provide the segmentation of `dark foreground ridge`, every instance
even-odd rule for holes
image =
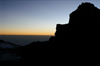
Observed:
[[[68,24],[60,25],[62,24],[57,24],[55,35],[55,36],[50,38],[49,41],[41,42],[34,42],[22,48],[21,48],[14,50],[14,51],[22,57],[20,61],[24,61],[24,65],[25,64],[27,63],[25,62],[26,60],[28,64],[33,64],[33,65],[37,64],[38,65],[47,64],[47,66],[51,64],[51,65],[56,64],[58,65],[61,64],[79,65],[88,64],[98,64],[94,62],[100,60],[100,39],[100,9],[99,9],[92,4],[90,3],[81,3],[83,4],[79,5],[77,9],[70,14],[70,19]]]

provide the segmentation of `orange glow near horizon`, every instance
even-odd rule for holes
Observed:
[[[4,28],[6,29],[1,29],[0,31],[0,35],[54,35],[55,31],[56,30],[46,29],[36,29],[34,28],[33,30],[29,29],[25,28],[27,29],[17,28]]]
[[[1,33],[0,34],[1,35],[48,35],[53,36],[55,34],[48,32],[3,32]]]
[[[53,34],[0,34],[1,35],[43,35],[54,36]]]
[[[55,34],[45,33],[0,33],[0,35],[53,35]]]
[[[45,26],[41,28],[37,27],[39,28],[33,27],[35,28],[31,28],[27,27],[28,28],[22,27],[11,27],[7,26],[9,27],[4,27],[1,29],[0,27],[0,35],[54,35],[55,33],[55,29],[52,30],[52,28],[46,28],[47,26],[45,28]],[[15,26],[16,26],[16,25],[15,24]]]

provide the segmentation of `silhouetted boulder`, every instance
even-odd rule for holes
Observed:
[[[100,40],[100,9],[99,9],[92,4],[90,3],[85,2],[87,3],[82,3],[77,9],[70,14],[70,19],[68,24],[57,24],[56,29],[55,36],[55,40],[54,37],[49,39],[52,40],[53,43],[53,39],[56,45],[57,47],[58,45],[58,51],[59,49],[63,52],[61,53],[67,53],[66,57],[67,56],[68,58],[68,56],[75,59],[71,59],[72,61],[76,63],[79,62],[80,64],[86,60],[88,60],[90,62],[95,63],[91,61],[96,60],[99,58],[100,59],[99,57],[100,53],[99,55],[100,50],[99,46]],[[95,55],[91,55],[94,53],[95,53]],[[68,60],[70,60],[69,58]],[[96,57],[98,58],[95,58]]]
[[[83,4],[79,5],[79,7],[74,11],[70,14],[70,18],[69,23],[64,25],[58,24],[57,23],[55,36],[58,37],[64,37],[71,38],[71,39],[75,37],[75,38],[79,39],[77,38],[81,39],[79,38],[86,38],[84,39],[92,37],[93,39],[93,35],[95,37],[100,36],[100,29],[99,31],[100,27],[100,9],[99,9],[92,4],[90,3],[81,3]]]

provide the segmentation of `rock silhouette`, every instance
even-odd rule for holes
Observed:
[[[95,64],[94,61],[95,60],[97,60],[97,62],[100,58],[100,50],[99,46],[100,40],[99,42],[100,36],[100,9],[99,9],[92,4],[87,2],[85,3],[81,3],[83,4],[79,5],[77,9],[70,14],[70,19],[68,24],[60,25],[62,24],[57,24],[55,35],[50,38],[49,41],[41,42],[34,42],[28,45],[18,49],[14,50],[14,52],[18,53],[22,57],[21,61],[26,61],[34,65],[37,64],[37,65],[46,64],[52,64],[54,63],[58,65],[61,64],[79,65],[84,64]]]
[[[75,11],[70,14],[70,17],[69,24],[62,25],[58,24],[57,25],[55,36],[56,34],[57,38],[59,36],[64,36],[69,37],[67,36],[71,35],[75,36],[76,34],[76,36],[80,34],[84,34],[82,33],[84,30],[85,34],[87,34],[89,33],[87,32],[92,32],[90,33],[88,34],[90,34],[93,33],[93,31],[97,31],[96,32],[98,31],[99,32],[100,16],[100,10],[93,5],[94,4],[87,3],[83,3],[80,5],[79,6]]]

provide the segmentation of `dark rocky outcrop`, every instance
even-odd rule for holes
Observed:
[[[77,41],[78,39],[78,42],[83,42],[81,41],[86,42],[91,42],[91,43],[93,42],[97,42],[98,41],[99,43],[99,39],[97,38],[100,38],[99,35],[100,37],[100,9],[99,9],[92,4],[90,3],[81,3],[83,4],[79,5],[79,7],[74,11],[70,14],[70,19],[68,24],[63,25],[57,24],[56,30],[55,37],[60,38],[62,38],[59,40],[63,39],[66,39],[70,41],[70,40]]]
[[[60,25],[62,24],[57,24],[55,35],[48,40],[50,41],[42,42],[34,42],[22,48],[17,49],[16,52],[22,57],[21,61],[26,61],[34,65],[35,64],[39,65],[44,64],[52,64],[53,66],[53,63],[58,64],[56,65],[63,64],[77,65],[90,64],[97,64],[93,62],[96,60],[98,61],[100,58],[100,50],[99,46],[100,40],[100,9],[99,9],[92,4],[90,3],[82,3],[77,9],[70,14],[70,19],[68,24]]]
[[[100,26],[99,27],[100,21],[100,10],[92,4],[90,3],[83,3],[80,5],[79,6],[75,11],[70,14],[70,19],[68,24],[63,25],[57,24],[56,31],[55,36],[56,34],[56,37],[62,36],[66,37],[65,36],[67,37],[71,35],[72,37],[72,35],[75,36],[75,35],[78,36],[79,34],[83,34],[84,31],[84,35],[90,33],[88,34],[96,33],[100,32],[99,30]]]
[[[92,59],[90,60],[96,59],[96,60],[98,59],[94,57],[98,56],[96,57],[100,58],[98,57],[100,50],[99,46],[100,42],[100,9],[99,9],[92,4],[90,3],[82,3],[77,9],[70,14],[70,19],[68,24],[60,25],[62,24],[57,24],[55,35],[55,37],[54,36],[53,39],[55,38],[55,39],[54,41],[50,37],[50,41],[51,39],[52,41],[53,42],[55,42],[56,39],[56,45],[57,44],[64,49],[66,47],[67,50],[69,50],[69,52],[73,52],[74,53],[69,53],[70,57],[74,57],[74,61],[75,60],[78,58],[80,58],[82,62],[82,59],[86,57],[88,58],[87,61],[88,60]],[[94,56],[91,54],[95,53],[96,55]],[[72,56],[70,55],[74,54],[74,56]],[[88,54],[84,56],[83,56],[84,54]],[[80,60],[79,62],[81,63]],[[83,59],[85,60],[87,59]]]

